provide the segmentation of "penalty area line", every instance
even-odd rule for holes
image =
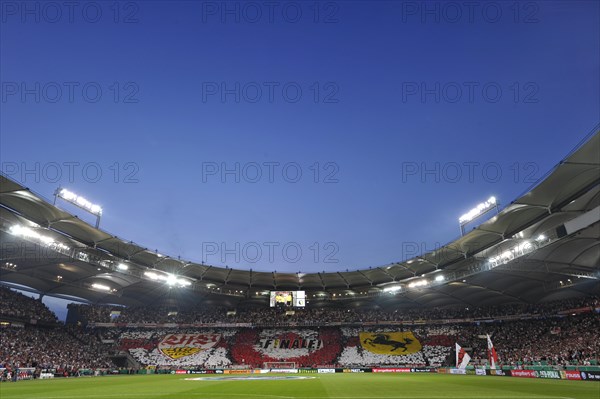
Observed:
[[[92,398],[116,398],[116,397],[125,399],[129,398],[148,397],[152,395],[152,393],[136,393],[126,394],[120,393],[122,394],[108,394],[86,395],[67,396],[63,395],[59,396],[36,396],[30,399],[71,399]],[[247,398],[262,398],[285,399],[313,399],[311,398],[306,398],[286,396],[277,395],[255,394],[243,394],[227,393],[229,394],[212,393],[208,395],[204,392],[200,392],[196,394],[190,394],[189,392],[185,394],[194,397],[200,397],[205,399],[209,399],[212,397],[224,397],[239,396]],[[14,399],[29,399],[31,397],[23,396],[19,396]]]
[[[471,397],[461,396],[457,397],[447,396],[408,396],[404,397],[392,396],[384,396],[362,397],[361,395],[360,399],[471,399],[553,399],[575,399],[570,397],[548,396],[483,396]],[[225,394],[213,393],[208,394],[199,392],[197,395],[189,395],[192,397],[196,396],[208,399],[215,397],[223,397],[242,396],[246,398],[267,398],[290,399],[356,399],[360,397],[356,396],[339,396],[313,397],[271,395],[251,394],[235,394],[229,393]],[[122,398],[147,397],[152,394],[144,393],[134,393],[130,394],[86,395],[68,396],[36,396],[35,399],[79,399],[83,397],[88,398],[112,398],[117,397]],[[18,399],[27,399],[27,396],[19,396]]]

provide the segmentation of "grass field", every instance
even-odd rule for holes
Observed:
[[[304,376],[310,379],[263,381],[259,380],[233,381],[220,380],[210,377],[201,381],[188,381],[183,378],[202,376],[169,375],[119,376],[28,381],[0,384],[0,399],[80,399],[87,398],[100,399],[131,398],[158,399],[173,398],[290,399],[301,398],[324,399],[383,399],[387,398],[476,399],[552,399],[561,398],[584,399],[600,399],[600,382],[591,382],[470,376],[409,374],[313,374]]]

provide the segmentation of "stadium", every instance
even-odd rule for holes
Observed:
[[[78,1],[0,0],[0,399],[600,399],[600,2],[585,0],[510,1],[384,0],[144,0]]]
[[[2,250],[2,398],[43,397],[276,397],[295,398],[452,397],[593,398],[599,393],[599,380],[600,282],[600,132],[594,131],[533,188],[458,239],[432,252],[386,266],[342,272],[297,274],[257,272],[192,263],[152,251],[98,229],[53,204],[6,176],[2,176],[0,198]],[[70,304],[66,325],[57,323],[56,316],[40,301],[43,295],[83,299],[86,303]],[[474,386],[472,393],[446,391],[459,382]],[[56,195],[77,202],[77,195],[63,190]],[[39,293],[39,301],[9,288]],[[473,219],[493,208],[488,205],[477,207]],[[9,385],[7,381],[53,379]],[[94,206],[80,200],[80,206],[91,212]],[[382,392],[369,390],[369,384],[378,384]],[[431,380],[435,390],[420,389]],[[403,393],[397,393],[397,381],[402,380]]]

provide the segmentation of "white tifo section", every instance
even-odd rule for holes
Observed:
[[[339,364],[346,366],[359,366],[382,365],[415,365],[422,366],[426,365],[426,358],[429,366],[440,366],[445,359],[451,352],[451,348],[443,346],[426,346],[419,352],[406,355],[386,355],[373,353],[359,347],[345,347],[339,359]]]
[[[213,330],[177,329],[151,329],[145,330],[141,329],[134,329],[130,330],[127,330],[120,333],[119,339],[149,339],[154,337],[159,339],[168,334],[181,334],[190,333],[194,334],[199,333],[201,334],[206,333],[213,333],[220,334],[224,337],[230,337],[236,334],[237,330],[227,329]]]
[[[157,349],[155,349],[149,352],[142,348],[136,348],[130,350],[131,355],[139,362],[146,365],[158,365],[181,366],[197,366],[209,368],[219,368],[227,366],[231,364],[231,362],[226,355],[227,353],[225,348],[221,348],[211,349],[178,359],[172,359],[164,355]]]
[[[159,333],[155,330],[131,330],[129,331],[125,331],[121,333],[119,338],[122,339],[150,339],[153,335]]]
[[[314,330],[301,330],[279,329],[263,329],[259,336],[258,343],[253,346],[255,350],[260,353],[276,359],[285,359],[298,357],[307,355],[314,351],[306,348],[285,349],[279,348],[262,348],[260,344],[261,340],[266,339],[273,339],[290,334],[295,334],[304,339],[311,339],[318,340],[318,332]]]
[[[435,335],[456,335],[460,332],[454,327],[446,326],[430,326],[426,327],[418,327],[413,329],[412,331],[418,333],[416,334],[423,335],[425,332],[428,336]]]
[[[442,335],[457,335],[459,331],[455,327],[451,326],[429,326],[425,327],[421,326],[416,326],[406,331],[410,331],[417,335],[421,336]],[[360,332],[371,332],[375,333],[384,332],[390,332],[390,328],[360,328],[342,327],[341,330],[342,334],[346,337],[358,337]]]

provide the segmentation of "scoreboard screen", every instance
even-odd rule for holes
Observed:
[[[270,307],[305,307],[305,291],[270,291]]]

